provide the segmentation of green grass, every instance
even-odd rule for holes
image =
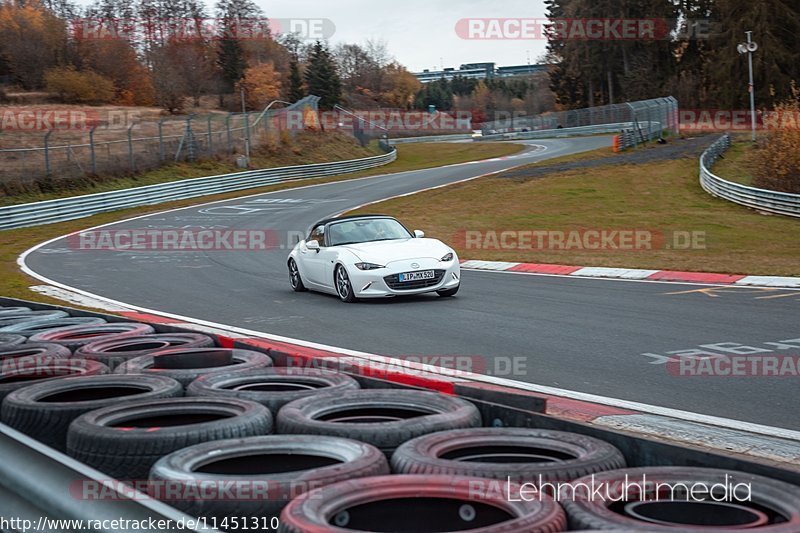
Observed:
[[[752,142],[748,140],[739,140],[733,143],[731,147],[724,155],[712,168],[712,172],[721,178],[746,185],[752,186],[754,178],[755,150]]]
[[[200,203],[235,198],[239,196],[286,189],[301,185],[346,180],[364,176],[388,173],[395,173],[508,155],[523,149],[522,145],[498,144],[474,145],[454,143],[438,143],[434,144],[409,144],[398,147],[398,159],[385,166],[359,172],[323,178],[306,180],[230,193],[127,209],[60,223],[13,230],[0,231],[0,295],[13,298],[30,299],[52,303],[64,303],[30,291],[28,287],[37,282],[20,271],[16,263],[18,256],[26,250],[39,243],[71,232],[143,214]]]
[[[462,258],[576,265],[795,276],[800,275],[800,243],[797,220],[786,217],[765,215],[708,195],[698,184],[697,159],[687,158],[636,165],[611,165],[561,172],[533,180],[505,179],[493,176],[371,205],[368,209],[395,215],[411,227],[423,229],[428,235],[451,243]],[[660,243],[649,250],[559,250],[544,246],[539,249],[500,249],[465,245],[464,231],[497,232],[515,230],[579,231],[588,229],[613,231],[622,229],[649,230],[657,237],[663,235],[671,239],[675,232],[700,232],[705,238],[705,246],[687,250],[668,249]],[[520,176],[519,169],[513,171],[515,177]]]

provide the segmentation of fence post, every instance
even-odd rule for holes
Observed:
[[[159,120],[158,125],[159,150],[159,161],[162,162],[165,160],[165,150],[163,136],[163,125],[165,118],[161,117]]]
[[[51,172],[49,153],[49,138],[53,131],[54,130],[49,130],[46,134],[44,138],[44,151],[45,167],[46,175],[50,176]]]
[[[208,151],[209,155],[213,155],[213,151],[212,128],[212,116],[210,113],[207,118],[207,122],[208,144]]]
[[[191,127],[191,122],[194,116],[190,114],[186,121],[186,128],[185,135],[187,146],[187,157],[188,161],[193,162],[195,159],[194,148],[194,144],[193,133]]]
[[[97,174],[96,157],[94,139],[94,133],[97,127],[97,124],[90,129],[89,136],[90,151],[91,165],[92,173]]]
[[[232,138],[231,134],[230,121],[232,113],[228,113],[225,120],[227,145],[228,153],[232,153],[233,150],[232,145]]]
[[[135,171],[135,161],[133,149],[132,136],[132,130],[136,123],[132,123],[129,127],[127,131],[128,147],[129,160],[129,164],[131,171]]]

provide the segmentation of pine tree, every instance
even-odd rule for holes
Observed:
[[[340,101],[342,92],[341,81],[338,74],[336,65],[328,48],[317,40],[312,50],[309,59],[309,63],[304,75],[309,94],[321,97],[319,104],[322,109],[331,109]]]
[[[303,81],[300,72],[298,61],[294,58],[290,63],[289,86],[289,91],[288,96],[290,101],[295,102],[306,96],[303,86]]]

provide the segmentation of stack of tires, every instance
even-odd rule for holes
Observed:
[[[549,532],[573,530],[692,531],[743,529],[784,532],[800,532],[800,488],[750,474],[699,469],[657,467],[628,469],[622,453],[609,443],[585,435],[534,428],[486,427],[477,406],[465,399],[439,393],[405,389],[364,389],[347,374],[318,369],[274,366],[268,355],[255,351],[215,347],[211,337],[192,333],[156,333],[151,326],[137,323],[108,323],[98,318],[71,318],[62,312],[0,307],[0,419],[6,424],[116,479],[131,485],[191,515],[205,517],[208,525],[222,530],[257,529],[303,532],[400,531]],[[751,483],[751,503],[665,500],[650,486],[622,494],[623,481],[644,476],[664,482]],[[562,493],[559,484],[574,487],[599,483],[612,487],[609,499]]]

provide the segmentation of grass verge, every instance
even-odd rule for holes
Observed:
[[[737,140],[718,162],[713,167],[712,172],[718,176],[726,180],[750,186],[753,186],[754,175],[755,173],[756,157],[755,150],[752,142],[748,140]]]
[[[286,189],[297,186],[345,180],[372,175],[402,172],[513,154],[524,148],[520,145],[502,144],[477,145],[454,143],[433,143],[429,144],[412,144],[399,146],[397,161],[384,166],[364,171],[323,178],[305,180],[248,190],[127,209],[60,223],[13,230],[0,231],[0,295],[13,298],[32,299],[52,303],[64,303],[30,291],[28,287],[37,282],[20,271],[16,262],[19,255],[36,244],[71,232],[144,214],[247,195]]]
[[[520,179],[521,169],[510,171],[515,179],[493,176],[380,203],[364,210],[385,212],[401,218],[408,226],[425,230],[428,235],[452,244],[462,258],[576,265],[794,276],[800,275],[800,241],[797,237],[798,221],[787,217],[764,215],[709,195],[698,185],[697,158],[688,157],[635,164],[613,164],[563,171],[553,164],[553,170],[540,178]],[[530,246],[511,247],[476,245],[466,246],[464,231],[479,231],[484,238],[489,232],[538,230],[562,232],[590,230],[649,230],[654,235],[652,248],[627,251],[612,249],[589,250],[573,246],[566,249],[553,249],[553,245],[539,246],[535,238]],[[684,236],[675,232],[696,232],[701,238],[692,249],[677,250],[674,239]],[[541,164],[529,169],[541,172]],[[610,164],[616,156],[608,156]]]

